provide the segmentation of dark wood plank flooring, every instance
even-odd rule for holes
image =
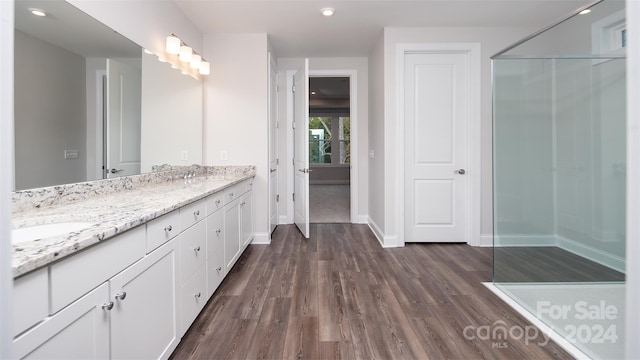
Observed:
[[[500,282],[625,282],[624,274],[569,252],[558,247],[499,247],[494,249],[495,267],[495,281]]]
[[[527,343],[522,339],[491,340],[468,339],[463,330],[470,325],[472,336],[480,326],[495,326],[496,322],[510,328],[514,326],[524,327],[531,325],[480,283],[492,278],[492,252],[490,248],[476,248],[460,244],[408,244],[405,248],[383,249],[366,225],[338,224],[311,225],[311,239],[304,239],[294,226],[279,226],[275,231],[271,245],[250,245],[185,336],[173,354],[172,359],[458,359],[571,359],[569,355],[551,341],[543,347],[536,344],[545,340],[541,336]]]

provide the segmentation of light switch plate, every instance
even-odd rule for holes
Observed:
[[[78,159],[79,157],[79,151],[77,150],[65,150],[64,153],[64,158],[67,159]]]
[[[226,150],[224,150],[220,152],[220,160],[226,161],[228,158],[228,154]]]
[[[183,150],[182,149],[180,158],[183,162],[184,161],[188,160],[188,152],[187,150]]]

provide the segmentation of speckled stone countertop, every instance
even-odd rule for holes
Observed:
[[[13,193],[13,204],[12,225],[14,229],[36,225],[65,222],[86,222],[94,224],[79,231],[20,243],[13,246],[12,268],[14,278],[25,274],[140,225],[169,212],[240,182],[255,176],[255,166],[215,167],[194,166],[140,175],[20,191]],[[184,174],[191,174],[190,179],[185,179]]]

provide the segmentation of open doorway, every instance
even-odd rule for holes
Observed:
[[[317,76],[309,78],[309,164],[310,168],[309,189],[309,222],[314,223],[351,223],[351,118],[350,77],[341,77]]]

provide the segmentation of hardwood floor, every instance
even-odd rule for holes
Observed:
[[[492,330],[498,326],[526,328],[531,325],[483,286],[480,282],[492,280],[492,252],[490,248],[476,248],[460,244],[410,244],[403,248],[383,249],[366,225],[338,224],[311,225],[311,239],[304,239],[294,226],[277,226],[271,245],[250,245],[172,354],[172,359],[444,359],[525,359],[572,358],[553,342],[540,346],[544,339],[542,335],[528,341],[512,337],[501,340],[483,339],[481,325]]]

